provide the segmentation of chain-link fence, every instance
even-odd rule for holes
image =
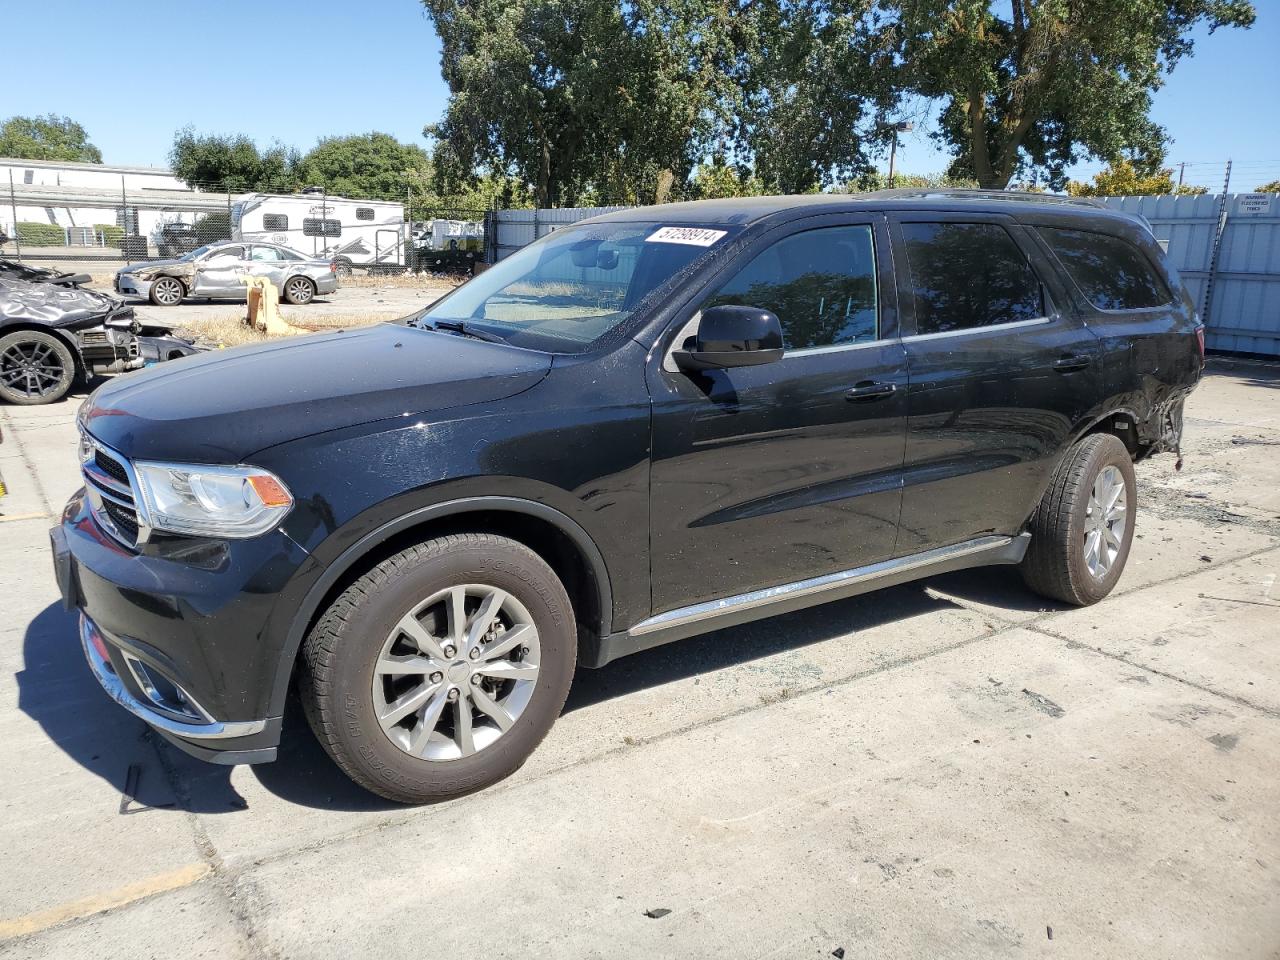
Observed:
[[[447,273],[472,272],[486,257],[486,211],[438,206],[407,190],[396,196],[344,196],[320,186],[294,192],[230,190],[215,184],[188,186],[165,171],[0,159],[0,255],[70,270],[102,271],[120,264],[191,256],[207,245],[230,240],[282,245],[310,257],[335,261],[342,272],[429,271]]]

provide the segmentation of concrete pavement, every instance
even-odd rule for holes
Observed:
[[[47,408],[0,407],[0,469],[12,491],[0,520],[0,727],[9,750],[0,792],[0,958],[16,957],[687,956],[846,956],[1276,957],[1280,942],[1280,506],[1280,368],[1217,362],[1189,404],[1184,472],[1174,473],[1170,456],[1139,466],[1139,533],[1119,592],[1092,609],[1063,611],[1027,593],[1009,569],[959,573],[659,648],[579,676],[562,720],[518,774],[484,793],[432,808],[396,808],[351,786],[331,765],[294,714],[279,763],[231,770],[190,761],[107,701],[88,673],[52,581],[45,530],[77,482],[71,402]]]

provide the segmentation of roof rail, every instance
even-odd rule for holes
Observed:
[[[952,188],[896,188],[869,192],[860,196],[883,199],[900,198],[917,198],[975,200],[1008,200],[1012,201],[1076,205],[1105,208],[1104,204],[1093,198],[1025,191]]]

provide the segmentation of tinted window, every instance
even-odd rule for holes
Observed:
[[[1126,310],[1158,307],[1169,303],[1173,298],[1167,286],[1156,273],[1146,256],[1131,243],[1118,237],[1090,232],[1042,227],[1038,231],[1054,252],[1083,295],[1096,307],[1103,310]]]
[[[357,220],[364,221],[373,221],[375,218],[375,212],[373,208],[363,207],[357,207],[355,211],[355,216]]]
[[[263,218],[263,229],[270,231],[286,231],[289,229],[288,224],[288,216],[283,214],[278,214],[264,213]]]
[[[341,222],[335,219],[303,218],[303,234],[307,236],[320,237],[341,237],[342,229]]]
[[[237,246],[232,246],[228,247],[221,247],[213,249],[209,254],[208,260],[233,258],[239,260],[243,260],[245,256],[245,251],[243,247]]]
[[[787,237],[764,250],[702,305],[702,309],[718,305],[735,304],[766,308],[780,317],[786,349],[792,350],[828,346],[874,340],[878,331],[877,287],[872,227],[860,225],[813,230]]]
[[[1023,254],[1005,229],[997,224],[973,223],[902,223],[916,310],[916,333],[921,334],[941,333],[1034,319],[1043,316],[1041,285]]]

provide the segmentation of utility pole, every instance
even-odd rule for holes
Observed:
[[[892,132],[891,151],[888,178],[888,187],[893,188],[895,180],[896,152],[899,133],[912,131],[914,124],[910,121],[898,121],[884,125],[884,128]]]
[[[1186,162],[1181,162],[1179,165],[1179,174],[1178,178],[1177,191],[1180,192],[1183,186]]]

